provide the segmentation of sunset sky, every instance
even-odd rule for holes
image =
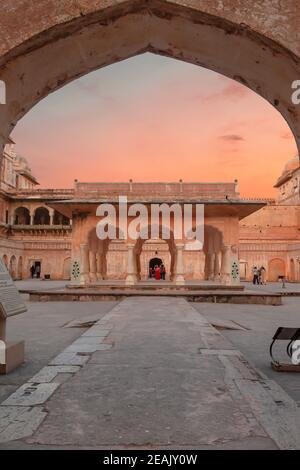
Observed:
[[[182,62],[150,54],[145,54],[89,74],[47,97],[24,117],[12,134],[17,152],[27,158],[34,174],[38,179],[42,187],[72,188],[74,178],[83,181],[126,181],[131,178],[136,181],[177,181],[181,178],[186,181],[231,181],[238,178],[240,191],[243,196],[274,196],[273,184],[281,172],[285,163],[296,154],[296,146],[292,134],[282,116],[268,103],[253,92],[233,81],[203,68]]]

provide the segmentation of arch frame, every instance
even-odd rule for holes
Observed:
[[[216,9],[210,12],[208,7],[200,9],[196,2],[190,2],[158,0],[133,0],[115,2],[108,7],[91,7],[90,11],[68,21],[60,21],[22,42],[0,57],[0,79],[6,83],[7,91],[7,104],[2,106],[2,112],[0,116],[0,151],[17,123],[30,109],[49,94],[77,78],[89,72],[144,52],[152,52],[206,67],[244,84],[271,103],[282,115],[293,132],[299,150],[300,147],[300,107],[293,104],[291,100],[291,85],[300,75],[300,60],[299,56],[268,34],[252,28],[245,23],[231,20],[236,14],[224,16]]]
[[[30,225],[31,217],[29,208],[25,206],[19,206],[14,209],[13,218],[14,225]],[[22,216],[26,218],[27,218],[27,222],[23,224],[17,223],[17,217],[20,217],[18,216]],[[19,213],[22,208],[22,211],[19,215],[18,211]]]
[[[279,257],[275,257],[275,258],[270,259],[268,263],[268,270],[267,274],[268,278],[268,281],[274,282],[278,281],[278,276],[282,276],[286,277],[286,263],[284,259]],[[272,265],[276,266],[276,262],[278,267],[279,266],[281,267],[275,271],[274,272],[274,268]],[[277,274],[278,271],[281,274]]]

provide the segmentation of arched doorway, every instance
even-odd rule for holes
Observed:
[[[87,283],[88,282],[95,282],[107,279],[125,279],[126,273],[126,269],[127,255],[124,241],[122,239],[121,230],[117,227],[109,226],[116,231],[116,240],[108,238],[102,240],[98,238],[95,227],[88,232],[87,239],[87,243],[83,248],[85,252],[84,254],[85,260],[82,273]]]
[[[10,259],[9,266],[9,272],[13,280],[16,280],[17,276],[17,260],[14,254]]]
[[[150,268],[154,269],[156,265],[160,267],[163,262],[161,258],[154,257],[156,258],[151,258],[149,262],[149,268]]]
[[[268,280],[271,282],[276,282],[281,276],[285,277],[286,273],[285,267],[285,263],[282,259],[278,258],[274,258],[276,259],[272,259],[269,263],[268,276]]]
[[[154,278],[155,276],[155,269],[158,265],[159,269],[160,267],[163,263],[163,261],[161,258],[155,257],[153,258],[151,258],[149,262],[149,278]]]
[[[2,259],[4,264],[7,269],[8,267],[8,258],[6,254],[4,255],[3,255]]]
[[[173,229],[170,230],[168,239],[164,239],[163,234],[165,229],[162,225],[160,226],[152,226],[153,234],[156,230],[158,235],[154,238],[142,239],[140,238],[136,241],[134,249],[135,253],[135,259],[137,279],[144,280],[149,279],[149,272],[150,264],[153,269],[157,265],[164,264],[166,271],[166,278],[172,280],[174,276],[176,251]],[[149,232],[149,238],[151,235]]]

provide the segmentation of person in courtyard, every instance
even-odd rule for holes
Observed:
[[[257,267],[258,266],[254,266],[252,270],[253,278],[253,282],[254,286],[255,284],[259,284],[259,271]]]
[[[35,268],[33,264],[30,268],[31,277],[33,280],[35,273]]]
[[[37,278],[40,278],[40,267],[38,264],[35,269],[35,273]]]
[[[160,278],[161,280],[165,280],[166,274],[166,270],[164,264],[162,263],[160,267]]]
[[[259,270],[259,283],[262,285],[266,285],[266,270],[264,266],[261,266]]]
[[[160,268],[157,264],[155,267],[155,278],[156,280],[160,280]]]
[[[150,265],[149,272],[149,278],[150,280],[153,276],[153,270],[151,266]]]

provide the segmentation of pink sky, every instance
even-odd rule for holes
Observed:
[[[150,54],[145,54],[94,72],[66,86],[45,99],[23,118],[12,135],[17,145],[17,152],[26,157],[42,187],[71,188],[74,178],[83,181],[126,181],[131,178],[136,181],[176,181],[180,179],[187,181],[231,181],[238,178],[240,191],[243,196],[274,196],[273,184],[281,172],[285,163],[296,154],[296,146],[292,134],[282,116],[268,103],[250,90],[227,78],[197,66]]]

